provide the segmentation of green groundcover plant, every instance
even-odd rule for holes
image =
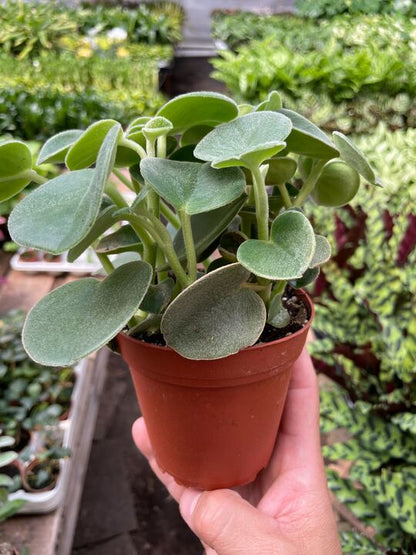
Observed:
[[[320,265],[330,257],[329,242],[322,236],[316,235],[302,208],[309,196],[324,206],[340,206],[350,201],[358,190],[361,176],[372,184],[378,183],[371,165],[355,146],[342,133],[334,133],[332,139],[299,114],[283,108],[277,91],[256,107],[237,104],[226,96],[204,92],[183,95],[166,103],[153,118],[137,117],[125,130],[114,120],[97,121],[85,130],[69,130],[52,137],[43,145],[36,164],[64,162],[68,171],[48,182],[34,171],[31,155],[25,144],[14,140],[0,145],[1,197],[12,197],[33,181],[41,185],[18,204],[8,220],[11,237],[20,245],[56,254],[69,250],[69,260],[74,260],[92,244],[108,276],[102,281],[86,278],[64,285],[43,298],[29,313],[23,332],[23,344],[33,360],[55,366],[71,364],[112,340],[123,328],[129,335],[141,337],[161,332],[167,345],[188,359],[213,359],[227,356],[257,342],[267,322],[271,327],[285,327],[290,319],[281,299],[288,281],[296,289],[316,279]],[[129,205],[119,193],[110,177],[113,171],[136,196]],[[136,259],[115,267],[108,255],[127,252]],[[222,257],[213,261],[208,257],[218,248]],[[124,225],[103,236],[119,221]]]
[[[343,537],[345,553],[414,553],[416,546],[416,491],[414,486],[416,473],[416,265],[416,219],[414,211],[416,196],[416,182],[414,172],[414,146],[416,142],[416,131],[389,133],[381,124],[370,138],[361,138],[356,141],[367,154],[386,186],[375,196],[370,188],[362,187],[350,206],[341,209],[333,219],[318,206],[310,207],[309,214],[319,231],[330,236],[334,252],[333,260],[326,265],[319,279],[324,278],[326,288],[317,287],[315,329],[320,339],[311,345],[311,351],[318,369],[332,378],[339,385],[322,391],[321,410],[321,425],[324,433],[341,427],[348,431],[344,441],[323,448],[328,461],[347,460],[351,466],[348,477],[340,477],[332,467],[328,469],[329,486],[335,494],[365,525],[373,528],[375,544],[357,535],[348,534]]]

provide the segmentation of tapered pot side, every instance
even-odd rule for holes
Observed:
[[[184,358],[170,348],[152,345],[120,333],[117,338],[122,356],[129,366],[138,398],[158,464],[165,471],[171,474],[177,482],[184,485],[208,490],[250,483],[269,462],[275,442],[284,406],[293,365],[303,349],[314,313],[312,302],[306,293],[300,293],[308,303],[310,318],[304,328],[285,338],[247,348],[234,355],[222,359],[197,361]]]

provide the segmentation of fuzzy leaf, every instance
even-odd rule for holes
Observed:
[[[168,345],[184,357],[192,359],[205,360],[221,358],[235,353],[243,348],[254,344],[262,332],[266,318],[265,304],[255,292],[241,286],[250,278],[250,273],[238,264],[232,264],[211,272],[195,282],[181,293],[168,307],[162,319],[161,329]]]
[[[148,290],[140,306],[141,310],[154,314],[159,314],[164,310],[169,303],[172,297],[175,285],[174,279],[168,278],[156,285],[150,285]]]
[[[204,125],[200,125],[196,126],[190,128],[183,133],[180,143],[182,147],[189,145],[195,145],[214,128],[211,126]]]
[[[290,284],[296,289],[302,288],[307,286],[314,282],[317,278],[319,276],[320,270],[319,268],[308,268],[303,275],[299,278],[294,280],[290,280]]]
[[[254,112],[238,118],[233,121],[216,128],[203,138],[194,151],[196,157],[209,162],[215,167],[246,166],[258,165],[278,152],[285,147],[285,140],[292,128],[292,124],[287,117],[275,112],[263,111],[265,112]]]
[[[349,138],[339,132],[335,131],[333,135],[334,142],[340,153],[340,157],[350,166],[354,169],[371,184],[378,184],[374,171],[368,160],[355,145],[351,142]]]
[[[286,141],[288,150],[292,152],[321,159],[329,159],[339,155],[338,151],[330,140],[318,127],[299,114],[289,109],[282,109],[278,111],[290,119],[293,125],[293,129]]]
[[[245,184],[244,174],[237,168],[228,168],[220,170],[214,169],[208,164],[203,164],[188,162],[181,162],[156,158],[144,158],[141,163],[140,167],[142,175],[148,184],[178,211],[184,211],[190,215],[210,211],[228,204],[243,194]]]
[[[328,261],[331,255],[331,247],[329,241],[323,236],[319,235],[315,235],[315,250],[312,259],[310,263],[309,268],[314,268],[319,266]]]
[[[271,325],[277,328],[283,328],[289,324],[291,319],[289,312],[283,307],[282,300],[280,295],[276,295],[270,303],[268,314],[267,322]]]
[[[271,234],[270,241],[248,240],[240,246],[237,255],[238,261],[246,268],[259,277],[275,280],[284,280],[300,278],[309,266],[315,249],[315,236],[311,225],[308,220],[300,211],[289,210],[276,217],[271,227]]]
[[[18,458],[18,454],[13,451],[9,451],[5,452],[1,452],[0,455],[0,468],[8,465]]]
[[[25,188],[32,180],[29,173],[32,168],[32,156],[29,148],[25,143],[18,141],[7,141],[0,144],[0,202],[8,199],[14,196]]]
[[[33,360],[42,364],[52,366],[69,366],[106,344],[111,339],[122,329],[134,314],[140,305],[152,278],[152,269],[148,263],[137,261],[121,265],[102,281],[92,278],[86,278],[68,283],[56,289],[41,299],[29,313],[26,320],[22,336],[24,347]]]
[[[186,129],[199,125],[207,125],[214,126],[220,123],[227,122],[235,118],[238,113],[238,108],[234,101],[224,95],[212,92],[195,92],[177,96],[162,107],[156,115],[166,117],[173,125],[173,132],[177,133]]]
[[[271,91],[268,96],[266,100],[262,102],[256,107],[256,111],[279,111],[282,107],[282,100],[280,94],[276,91]]]
[[[125,225],[116,231],[102,238],[95,249],[97,253],[108,254],[119,254],[124,252],[135,251],[142,252],[143,246],[138,236],[130,225]]]
[[[37,165],[48,163],[64,163],[66,155],[70,147],[76,142],[83,132],[82,130],[73,129],[61,132],[48,139],[42,147],[39,153],[37,161]]]
[[[103,190],[114,163],[119,127],[117,123],[108,133],[102,145],[98,156],[97,169],[93,170],[79,170],[61,175],[35,190],[19,203],[11,214],[9,222],[10,232],[14,241],[23,246],[42,249],[55,254],[61,253],[71,248],[80,242],[87,234],[91,228],[99,212]]]
[[[0,448],[9,447],[15,444],[15,438],[10,436],[0,436]]]
[[[96,162],[98,154],[105,139],[110,129],[117,125],[118,131],[117,140],[122,133],[120,124],[114,120],[109,119],[96,122],[89,126],[68,151],[65,159],[65,163],[70,170],[77,170],[87,168]]]

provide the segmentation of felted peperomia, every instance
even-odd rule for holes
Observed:
[[[68,130],[49,139],[39,153],[37,164],[64,163],[69,170],[48,182],[36,173],[26,144],[13,140],[0,145],[1,198],[5,199],[20,192],[31,181],[41,185],[19,202],[9,219],[10,234],[18,244],[56,254],[69,250],[69,260],[74,260],[92,244],[108,276],[102,282],[89,277],[61,286],[42,299],[29,313],[23,333],[24,346],[35,361],[50,365],[69,365],[102,346],[123,330],[134,336],[162,332],[167,345],[189,359],[212,359],[225,357],[255,343],[267,324],[276,327],[285,327],[290,319],[281,299],[288,281],[294,289],[316,279],[320,265],[331,257],[328,240],[316,235],[301,206],[311,197],[325,206],[344,205],[355,195],[360,177],[376,185],[376,178],[368,161],[344,135],[334,132],[333,141],[300,114],[283,108],[277,91],[258,106],[239,105],[224,95],[205,92],[182,95],[166,103],[154,118],[137,117],[125,131],[114,119],[93,123],[86,131]],[[136,196],[129,205],[117,189],[111,175],[117,176]],[[128,251],[137,259],[114,267],[109,255]],[[220,259],[210,260],[219,245]]]

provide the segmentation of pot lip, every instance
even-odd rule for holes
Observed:
[[[249,351],[254,351],[265,348],[265,347],[277,344],[282,344],[309,331],[310,328],[315,315],[315,311],[314,304],[309,294],[303,289],[299,289],[298,291],[307,301],[310,311],[309,319],[306,325],[299,330],[285,337],[268,342],[260,343],[241,349],[238,353],[243,353]],[[154,351],[167,352],[176,352],[170,347],[145,342],[130,336],[123,331],[120,331],[117,335],[121,335],[123,339],[136,344],[139,343]]]

